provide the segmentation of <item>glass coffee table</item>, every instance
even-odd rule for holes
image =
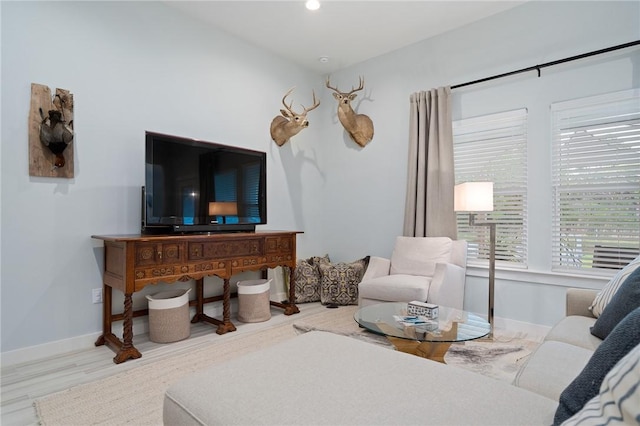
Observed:
[[[444,357],[452,343],[461,342],[478,339],[487,336],[491,330],[490,324],[479,316],[469,312],[443,306],[439,306],[439,313],[438,318],[431,320],[407,316],[407,302],[387,302],[367,306],[359,309],[354,316],[355,321],[362,327],[371,332],[385,336],[398,350],[444,363]]]

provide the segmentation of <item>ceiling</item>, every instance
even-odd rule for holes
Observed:
[[[392,51],[482,19],[524,3],[527,0],[509,1],[502,0],[438,1],[374,1],[322,0],[320,9],[313,11],[305,9],[305,0],[288,1],[193,1],[183,0],[164,2],[168,5],[194,18],[198,19],[320,74],[326,74]],[[320,61],[323,57],[329,60]]]

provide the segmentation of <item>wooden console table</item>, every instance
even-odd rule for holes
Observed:
[[[223,334],[236,329],[230,319],[230,278],[235,274],[245,271],[254,271],[281,266],[289,268],[290,278],[292,284],[296,262],[296,231],[257,231],[259,232],[209,234],[205,235],[114,235],[110,236],[92,235],[94,239],[104,240],[103,304],[103,332],[96,342],[96,346],[107,344],[117,352],[113,362],[118,363],[141,357],[141,353],[133,346],[133,317],[147,314],[148,310],[133,311],[132,295],[151,283],[196,280],[196,300],[189,303],[197,308],[191,323],[202,321],[217,325],[217,334]],[[217,276],[223,280],[223,295],[204,299],[203,281],[205,276]],[[204,303],[223,300],[223,319],[219,320],[208,316],[203,312]],[[284,308],[286,316],[300,312],[295,303],[295,286],[289,285],[289,303],[269,302],[274,306]],[[112,314],[112,288],[124,292],[124,310],[122,314]],[[112,334],[112,322],[123,320],[123,340]]]

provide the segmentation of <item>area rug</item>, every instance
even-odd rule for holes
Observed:
[[[358,307],[348,306],[337,309],[324,309],[319,313],[298,319],[294,316],[289,322],[262,330],[231,337],[223,341],[207,344],[197,349],[180,353],[92,382],[80,385],[36,400],[34,404],[41,425],[119,425],[124,424],[147,425],[162,425],[162,409],[164,393],[171,384],[188,374],[250,352],[256,351],[294,337],[298,334],[315,329],[343,334],[392,348],[383,337],[374,335],[358,327],[352,317]],[[520,362],[529,352],[523,339],[513,339],[509,342],[478,343],[452,346],[446,358],[447,363],[476,371],[480,373],[504,380],[511,380]]]
[[[496,330],[493,340],[479,340],[453,344],[444,357],[447,364],[473,371],[486,376],[511,383],[514,379],[520,366],[525,362],[533,350],[538,346],[539,342],[526,339],[525,334]],[[327,331],[347,336],[393,349],[393,345],[385,337],[369,332],[358,326],[353,319],[357,306],[342,307],[330,320],[315,319],[296,321],[293,326],[297,333],[304,333],[314,330]]]

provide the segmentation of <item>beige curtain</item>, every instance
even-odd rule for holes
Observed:
[[[446,236],[457,240],[457,228],[454,210],[454,190],[455,178],[454,171],[452,127],[450,98],[452,93],[450,87],[442,87],[412,94],[410,98],[410,137],[407,189],[404,225],[404,236]]]

